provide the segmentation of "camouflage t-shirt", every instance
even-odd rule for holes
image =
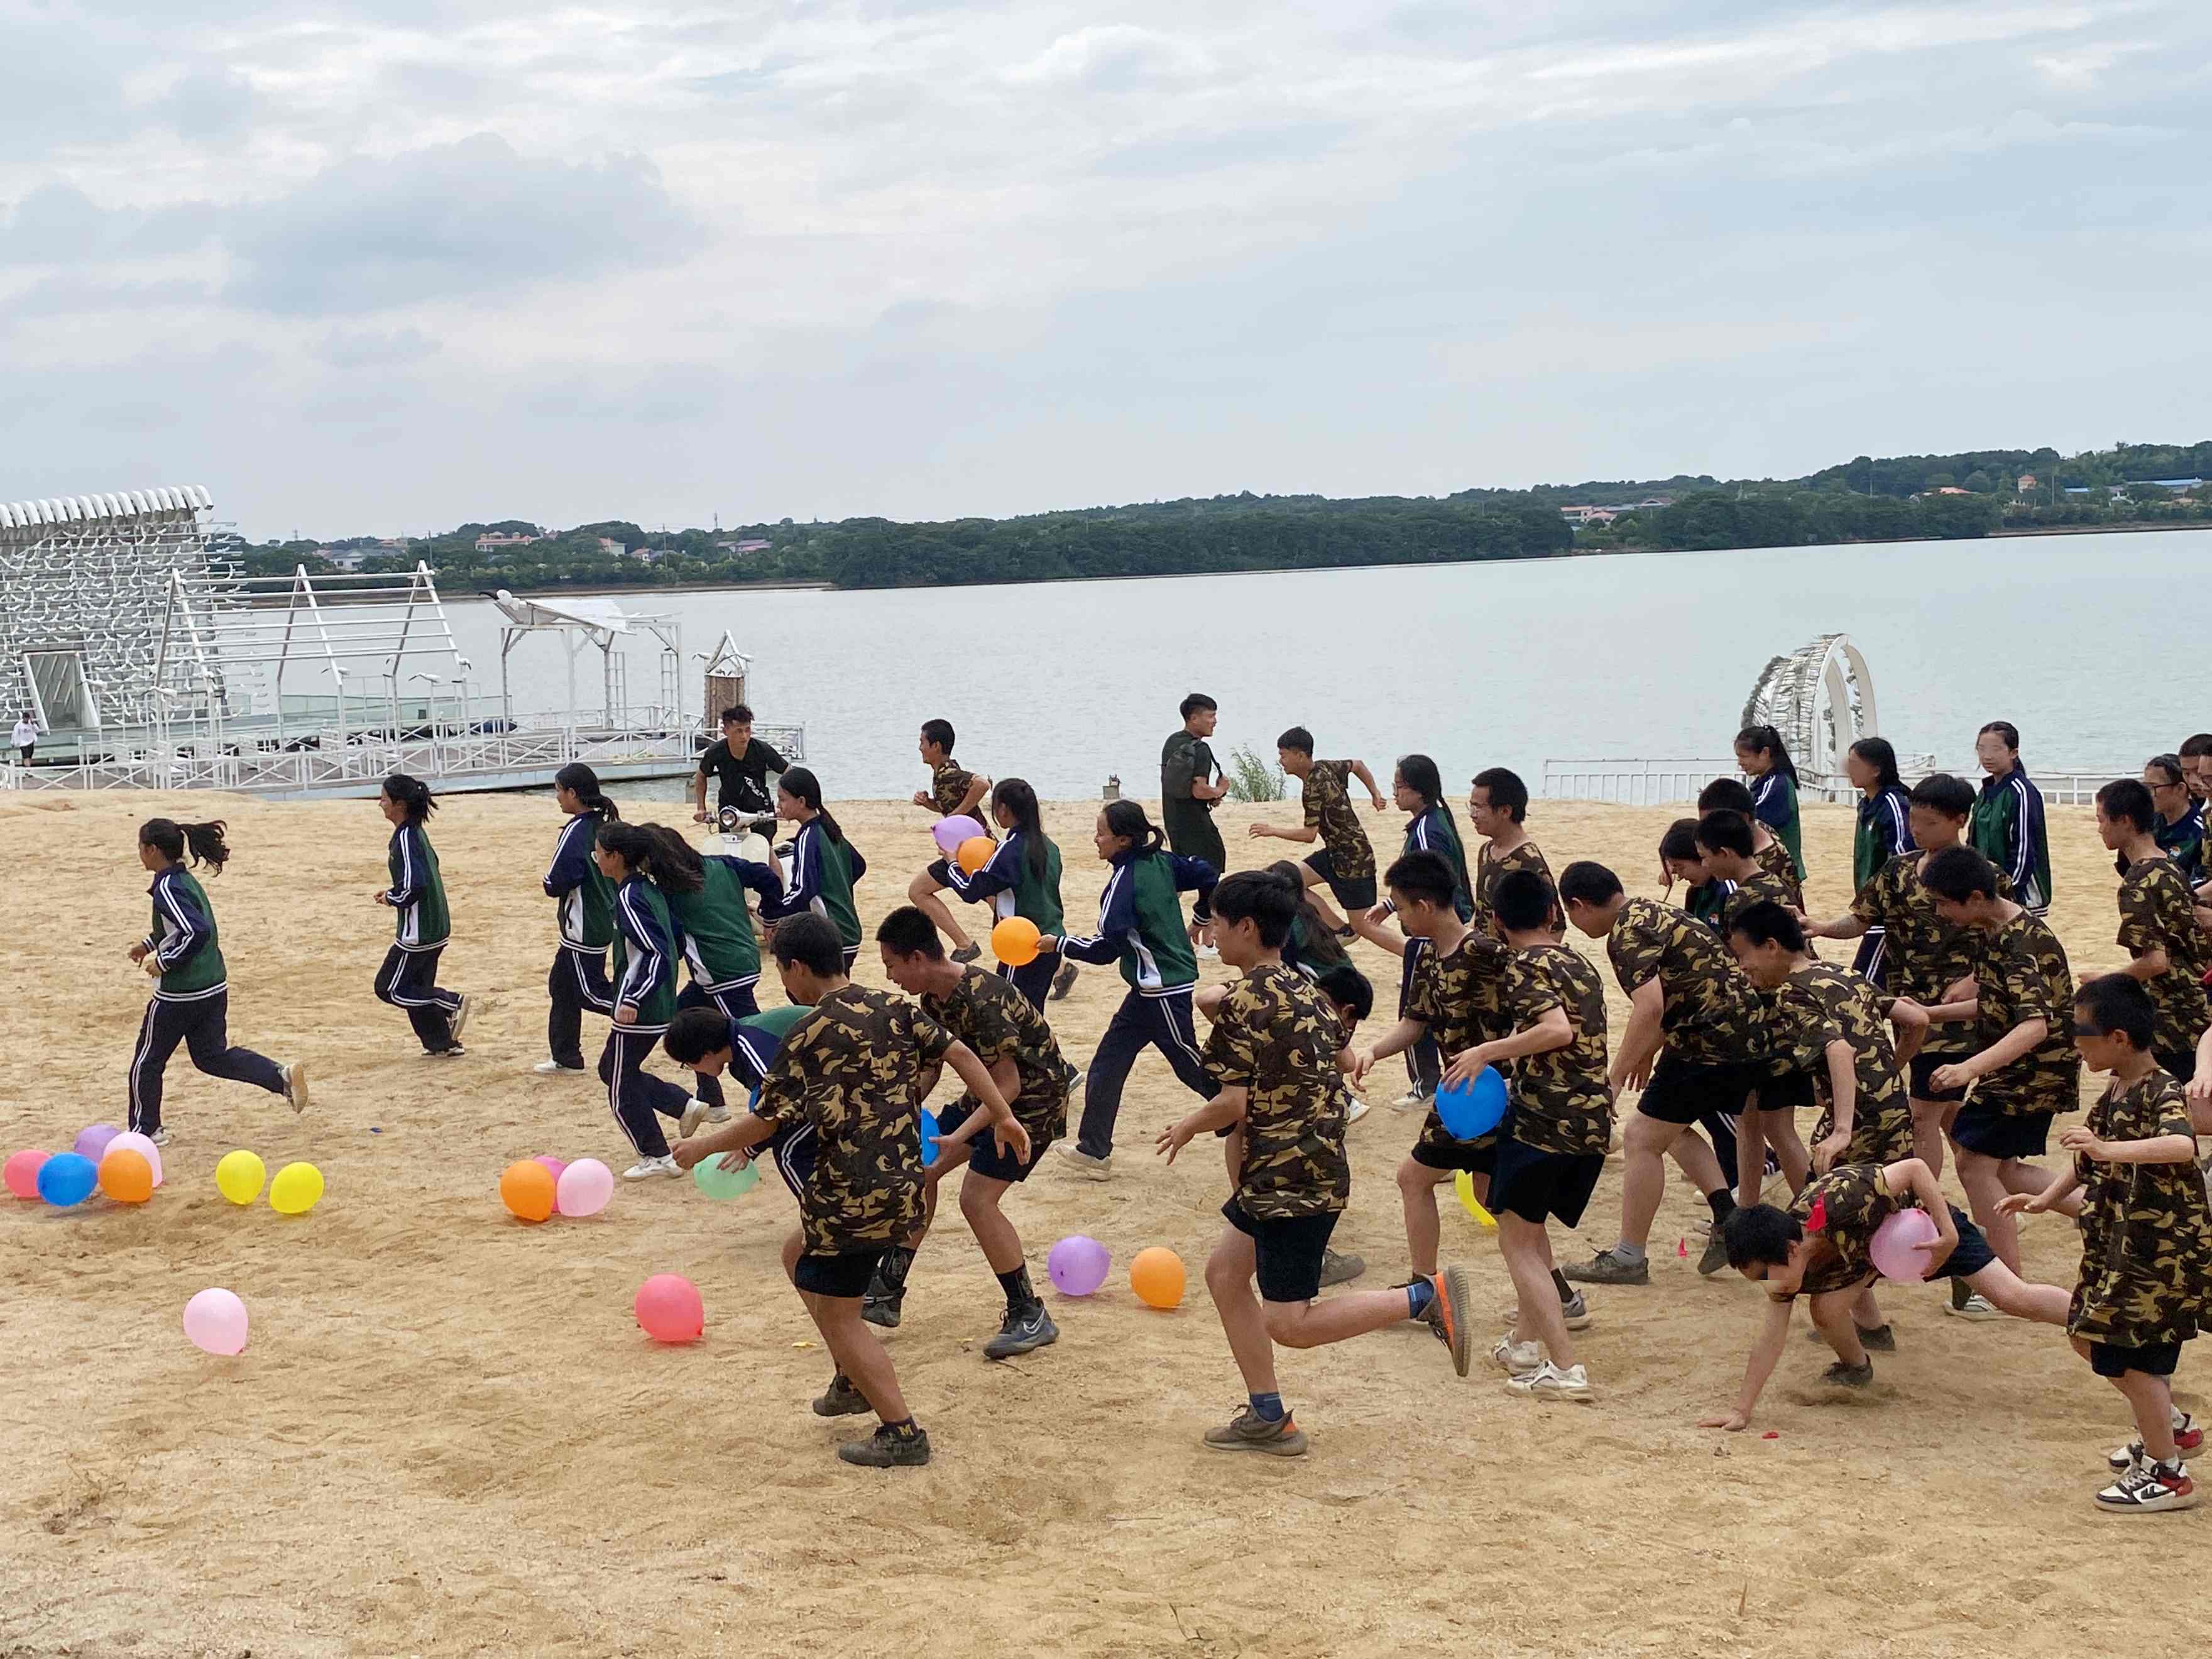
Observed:
[[[1662,987],[1662,1025],[1668,1048],[1682,1060],[1705,1065],[1741,1061],[1759,1052],[1760,1017],[1752,983],[1713,930],[1683,911],[1650,898],[1632,896],[1626,902],[1607,940],[1607,955],[1624,994],[1631,996],[1656,976]]]
[[[915,1004],[872,988],[849,984],[831,994],[787,1033],[762,1084],[754,1113],[781,1129],[811,1123],[817,1136],[817,1156],[799,1197],[806,1253],[826,1255],[902,1242],[922,1216],[918,1082],[925,1070],[943,1060],[954,1038]]]
[[[1985,1049],[2027,1020],[2041,1018],[2048,1024],[2045,1038],[2025,1055],[1984,1076],[1974,1085],[1973,1103],[2013,1115],[2072,1110],[2078,1103],[2079,1060],[2072,1043],[2073,978],[2063,948],[2045,921],[2026,910],[1985,938],[1982,958],[1976,970],[1978,990],[1977,1048]]]
[[[1241,1087],[1248,1091],[1236,1201],[1255,1219],[1285,1219],[1341,1211],[1349,1200],[1350,1170],[1344,1147],[1346,1098],[1340,1086],[1336,1056],[1342,1042],[1336,1017],[1312,981],[1294,969],[1267,963],[1231,983],[1218,1012],[1204,1054],[1208,1073],[1223,1088]]]
[[[1840,1040],[1851,1048],[1855,1081],[1851,1133],[1838,1164],[1883,1165],[1912,1156],[1912,1131],[1906,1084],[1896,1056],[1881,995],[1863,977],[1830,963],[1815,962],[1794,971],[1777,992],[1774,1017],[1778,1056],[1790,1071],[1811,1074],[1822,1110],[1812,1142],[1826,1139],[1834,1128],[1834,1103],[1826,1058],[1827,1045]]]
[[[2128,871],[2118,894],[2120,926],[2116,942],[2136,957],[2161,949],[2167,956],[2167,971],[2143,982],[2158,1014],[2154,1048],[2165,1054],[2191,1053],[2212,1018],[2203,977],[2212,960],[2212,942],[2195,921],[2192,895],[2180,868],[2171,858],[2160,857],[2136,861]]]
[[[1506,1034],[1503,1001],[1506,967],[1510,953],[1504,945],[1470,927],[1457,947],[1442,955],[1431,948],[1421,952],[1402,1010],[1403,1017],[1424,1022],[1448,1063],[1456,1054]]]
[[[1770,840],[1765,847],[1755,848],[1753,856],[1762,872],[1773,878],[1788,895],[1786,902],[1793,908],[1802,911],[1803,905],[1802,888],[1789,851],[1778,838]]]
[[[1798,1294],[1819,1294],[1856,1286],[1876,1273],[1869,1255],[1873,1237],[1882,1222],[1903,1207],[1912,1207],[1889,1193],[1883,1180],[1884,1165],[1870,1164],[1838,1164],[1826,1175],[1813,1177],[1790,1206],[1790,1213],[1809,1226],[1817,1203],[1824,1218],[1819,1231],[1826,1240],[1826,1248],[1816,1250],[1808,1266]]]
[[[2083,1188],[2081,1270],[2067,1317],[2069,1334],[2122,1347],[2178,1342],[2193,1337],[2212,1297],[2212,1228],[2203,1173],[2194,1161],[2172,1164],[2100,1163],[2077,1153],[2075,1171]],[[2125,1141],[2193,1133],[2181,1085],[2160,1069],[2133,1085],[2114,1084],[2090,1109],[2086,1127],[2100,1139]]]
[[[975,779],[975,775],[948,757],[933,767],[930,792],[935,809],[944,817],[959,812]]]
[[[1376,864],[1371,843],[1358,820],[1348,793],[1351,763],[1346,761],[1325,761],[1315,760],[1304,784],[1302,798],[1304,826],[1320,830],[1322,842],[1330,854],[1335,878],[1349,881],[1375,876]]]
[[[1472,926],[1502,939],[1502,927],[1498,923],[1493,902],[1499,878],[1513,871],[1532,871],[1550,883],[1553,881],[1542,852],[1532,840],[1502,854],[1496,853],[1492,843],[1486,842],[1480,849],[1474,880]]]
[[[1762,868],[1737,883],[1722,903],[1718,931],[1724,942],[1736,918],[1747,908],[1760,902],[1775,902],[1790,908],[1796,906],[1790,886]]]
[[[1516,951],[1507,963],[1504,997],[1506,1012],[1516,1030],[1535,1024],[1553,1007],[1565,1008],[1573,1036],[1568,1045],[1522,1058],[1515,1063],[1508,1130],[1515,1141],[1537,1151],[1566,1154],[1604,1154],[1609,1147],[1613,1122],[1604,993],[1595,968],[1577,952],[1563,945],[1546,944]]]
[[[942,999],[926,996],[921,1000],[923,1010],[972,1050],[988,1068],[1002,1060],[1011,1060],[1017,1069],[1019,1094],[1009,1101],[1018,1121],[1030,1136],[1034,1152],[1064,1133],[1067,1103],[1066,1072],[1054,1036],[1042,1014],[1004,976],[969,966],[953,991]],[[973,1096],[963,1095],[961,1105],[973,1110]]]
[[[1948,986],[1975,973],[1982,943],[1974,930],[1948,924],[1936,910],[1934,896],[1919,878],[1924,853],[1916,848],[1899,853],[1881,867],[1855,896],[1850,913],[1866,926],[1885,928],[1886,983],[1891,993],[1927,1007],[1940,1004]],[[1975,1048],[1972,1023],[1961,1020],[1931,1024],[1921,1053],[1946,1058],[1966,1055]],[[2009,880],[2000,871],[1997,882],[2001,896],[2011,896]]]

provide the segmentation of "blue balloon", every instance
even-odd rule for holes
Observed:
[[[58,1207],[74,1206],[87,1199],[97,1185],[97,1168],[90,1159],[70,1152],[52,1156],[40,1167],[36,1182],[40,1195],[46,1202]]]
[[[939,1120],[933,1113],[925,1109],[921,1112],[920,1127],[921,1162],[925,1169],[934,1161],[938,1152]]]
[[[1472,1140],[1497,1130],[1505,1114],[1508,1097],[1505,1081],[1493,1066],[1486,1066],[1476,1078],[1462,1085],[1441,1086],[1434,1097],[1439,1119],[1448,1133],[1460,1140]]]

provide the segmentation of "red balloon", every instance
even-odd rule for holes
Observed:
[[[4,1180],[7,1190],[18,1199],[34,1199],[38,1197],[37,1178],[40,1170],[50,1155],[42,1150],[27,1149],[13,1153],[7,1158],[4,1168]]]
[[[634,1310],[639,1325],[657,1342],[682,1345],[696,1340],[703,1334],[703,1301],[696,1285],[679,1275],[659,1274],[647,1279],[636,1294]]]

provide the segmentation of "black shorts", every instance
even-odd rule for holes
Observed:
[[[1998,1260],[1985,1235],[1968,1216],[1956,1206],[1947,1205],[1958,1236],[1958,1245],[1932,1278],[1967,1279]]]
[[[1815,1104],[1814,1082],[1811,1073],[1799,1072],[1763,1075],[1757,1080],[1755,1109],[1764,1113],[1793,1112]]]
[[[926,868],[925,872],[936,887],[941,890],[950,890],[951,886],[949,861],[945,859],[940,858],[932,861]]]
[[[1741,1112],[1761,1072],[1758,1065],[1735,1061],[1711,1062],[1685,1060],[1670,1048],[1662,1048],[1636,1109],[1644,1116],[1677,1126],[1689,1126],[1707,1112],[1716,1110],[1732,1115]]]
[[[803,1254],[793,1267],[793,1283],[802,1292],[841,1298],[859,1298],[865,1294],[886,1246],[876,1246],[832,1254]]]
[[[1949,1134],[1960,1150],[2002,1159],[2040,1157],[2046,1152],[2049,1130],[2055,1114],[2051,1111],[2012,1115],[1977,1103],[1962,1107],[1953,1121]]]
[[[2089,1360],[2095,1376],[2116,1380],[2130,1370],[2154,1376],[2170,1377],[2177,1368],[2181,1351],[2179,1342],[2128,1346],[2092,1341],[2089,1345]]]
[[[1511,1213],[1540,1226],[1553,1217],[1570,1228],[1578,1224],[1595,1188],[1606,1158],[1603,1153],[1553,1153],[1531,1148],[1507,1135],[1499,1141],[1486,1206],[1495,1214]]]
[[[970,1152],[967,1167],[981,1176],[1007,1182],[1024,1182],[1056,1137],[1056,1133],[1042,1133],[1035,1124],[1024,1122],[1032,1137],[1030,1159],[1023,1162],[999,1147],[988,1127],[979,1130],[968,1144]],[[939,1118],[939,1135],[958,1130],[973,1113],[981,1109],[979,1101],[964,1094],[944,1109]],[[1064,1127],[1066,1103],[1063,1097],[1058,1115]]]
[[[1935,1071],[1966,1058],[1966,1054],[1933,1054],[1923,1052],[1914,1056],[1910,1064],[1909,1095],[1911,1100],[1942,1103],[1958,1103],[1965,1098],[1966,1090],[1964,1085],[1950,1090],[1936,1090],[1930,1080]]]
[[[1222,1206],[1221,1213],[1231,1226],[1254,1240],[1256,1279],[1262,1301],[1276,1303],[1306,1303],[1319,1296],[1324,1255],[1340,1212],[1334,1211],[1301,1217],[1268,1219],[1253,1218],[1234,1196]]]
[[[2195,1072],[2196,1060],[2194,1050],[2175,1051],[2162,1050],[2155,1052],[2155,1057],[2162,1068],[2177,1081],[2185,1085],[2192,1079]]]
[[[1470,1141],[1459,1139],[1445,1129],[1432,1106],[1425,1117],[1420,1134],[1409,1154],[1414,1161],[1430,1169],[1490,1175],[1496,1163],[1498,1137],[1494,1132]]]
[[[1373,872],[1358,878],[1341,878],[1336,873],[1332,852],[1325,848],[1305,859],[1304,864],[1327,884],[1340,907],[1347,911],[1365,910],[1376,903],[1377,891]]]

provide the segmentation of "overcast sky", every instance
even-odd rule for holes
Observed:
[[[166,483],[203,483],[250,536],[425,532],[468,519],[668,521],[985,514],[1237,490],[1409,493],[1597,477],[1796,473],[1862,453],[2205,438],[2212,362],[2212,8],[2200,0],[2011,0],[1824,7],[1759,0],[1088,0],[515,3],[514,0],[0,0],[0,500]]]

